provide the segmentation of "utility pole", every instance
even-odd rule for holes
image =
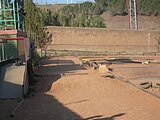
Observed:
[[[66,3],[69,4],[69,0],[66,0]]]
[[[137,0],[126,0],[128,9],[129,25],[129,29],[136,29],[134,30],[138,29],[138,23],[137,10]]]
[[[48,4],[47,0],[46,1],[46,5],[48,5]]]

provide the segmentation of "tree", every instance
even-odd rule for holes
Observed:
[[[93,27],[102,28],[106,27],[104,23],[104,21],[101,17],[97,16],[95,16],[91,21],[90,26]]]
[[[36,6],[33,2],[32,0],[26,0],[25,3],[25,10],[26,14],[25,19],[26,17],[25,21],[26,31],[28,35],[28,37],[34,41],[38,48],[44,48],[47,43],[52,39],[47,38],[50,36],[47,30],[48,29],[45,29],[44,23],[43,14],[41,9],[36,7]]]
[[[95,0],[96,4],[95,5],[95,11],[97,15],[100,15],[107,10],[108,5],[108,1],[110,0]]]
[[[110,14],[114,16],[115,15],[126,15],[127,13],[126,5],[125,4],[125,0],[109,0],[108,5],[108,9],[110,13]]]
[[[138,0],[138,13],[142,15],[154,15],[159,16],[160,14],[160,0]]]

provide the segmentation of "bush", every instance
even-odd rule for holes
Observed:
[[[154,15],[159,16],[160,14],[160,0],[138,0],[138,13],[142,15]]]
[[[125,0],[109,0],[108,6],[108,10],[112,16],[117,15],[126,15],[127,14],[127,10]]]

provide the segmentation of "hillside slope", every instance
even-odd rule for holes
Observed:
[[[107,28],[112,29],[128,29],[128,16],[112,16],[107,12],[105,12],[100,16],[103,17],[105,23],[107,27]],[[160,15],[159,17],[153,16],[138,16],[138,24],[139,29],[157,30],[160,30]],[[58,10],[64,7],[65,6],[67,6],[67,4],[50,4],[48,5],[40,5],[38,6],[42,9],[50,9],[51,11]],[[69,5],[73,6],[76,4],[71,4]]]
[[[107,12],[106,12],[101,15],[103,18],[107,27],[107,28],[120,29],[128,29],[128,16],[112,16]],[[160,17],[152,16],[138,16],[138,23],[139,29],[143,29],[156,30],[160,30]]]
[[[69,5],[67,4],[50,4],[46,5],[38,5],[38,7],[40,7],[42,9],[48,9],[52,11],[61,9],[62,8],[66,6]],[[70,6],[74,6],[76,4],[69,4],[70,5]]]

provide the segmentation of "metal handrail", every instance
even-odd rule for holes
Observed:
[[[24,17],[23,13],[19,12],[19,4],[17,0],[15,4],[14,1],[11,6],[7,7],[5,2],[4,0],[2,1],[4,2],[0,3],[1,10],[0,8],[0,30],[5,29],[3,30],[11,29],[23,31],[25,26],[24,27],[23,22],[21,22],[22,19],[23,21]],[[10,26],[12,26],[12,28],[7,28]],[[10,12],[8,16],[7,13],[7,12]]]
[[[1,54],[0,59],[0,63],[8,60],[9,60],[14,58],[7,58],[7,53],[4,47],[4,44],[7,44],[7,41],[16,41],[14,40],[19,41],[24,41],[24,42],[23,46],[24,50],[25,61],[27,61],[26,48],[26,38],[20,37],[22,38],[0,38],[0,56]]]

